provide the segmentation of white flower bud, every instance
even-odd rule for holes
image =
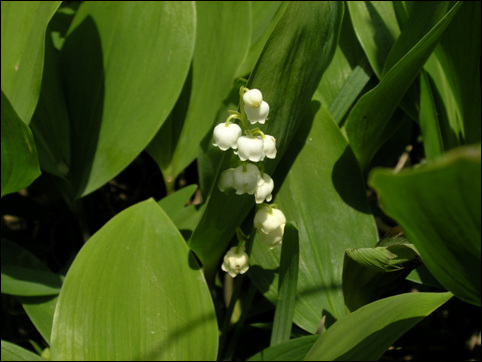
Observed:
[[[260,240],[266,244],[272,249],[281,243],[284,233],[285,224],[281,224],[280,226],[269,233],[267,234],[258,231],[258,235]]]
[[[249,256],[245,252],[245,247],[241,246],[237,252],[238,247],[233,247],[228,251],[224,257],[223,263],[221,267],[223,271],[228,272],[230,276],[234,278],[239,274],[244,274],[249,268]]]
[[[221,174],[221,175],[218,182],[218,188],[223,192],[227,189],[231,188],[233,187],[234,179],[234,168],[230,168],[226,170]]]
[[[268,174],[264,173],[263,177],[258,181],[258,184],[256,190],[254,194],[256,201],[257,205],[265,201],[270,202],[272,198],[272,192],[274,187],[274,183],[272,179]]]
[[[250,164],[246,164],[238,167],[233,171],[233,186],[235,189],[237,194],[241,195],[245,193],[252,194],[255,192],[260,178],[260,172],[257,166]]]
[[[262,93],[257,89],[252,89],[243,94],[243,98],[244,104],[251,108],[258,108],[261,104],[263,100]]]
[[[258,122],[263,125],[268,117],[270,108],[268,103],[264,101],[262,101],[259,107],[255,108],[250,107],[247,105],[244,106],[244,108],[247,118],[250,122],[252,125]]]
[[[258,137],[254,138],[251,138],[247,136],[240,136],[237,141],[237,145],[238,151],[234,152],[240,157],[241,161],[249,160],[253,162],[258,162],[263,160],[265,156],[264,149],[264,140]]]
[[[226,123],[221,123],[216,126],[213,133],[214,138],[215,142],[212,144],[217,147],[219,147],[223,152],[230,148],[237,149],[237,139],[241,136],[242,132],[240,126],[234,123],[229,123],[226,127]]]
[[[264,144],[264,152],[266,156],[267,157],[271,159],[275,159],[277,151],[276,146],[276,140],[273,136],[267,135],[266,134],[264,140],[263,138]]]
[[[272,208],[271,209],[267,206],[257,211],[254,220],[254,226],[263,233],[267,234],[271,233],[282,225],[286,225],[286,218],[281,210]]]

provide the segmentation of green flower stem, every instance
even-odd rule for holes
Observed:
[[[249,128],[245,111],[244,110],[244,102],[243,97],[244,93],[248,91],[249,89],[241,85],[239,95],[240,93],[240,98],[239,107],[241,112],[240,115],[241,116],[240,120],[242,123],[243,127],[248,134],[249,134]]]
[[[241,116],[238,111],[237,113],[236,111],[236,113],[231,114],[227,119],[225,122],[225,126],[228,127],[230,123],[230,120],[233,119],[237,119],[242,121]]]
[[[263,139],[265,138],[265,134],[258,128],[257,128],[250,130],[250,137],[253,138],[257,135],[260,135]]]

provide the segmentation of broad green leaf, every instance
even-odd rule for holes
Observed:
[[[382,72],[382,77],[397,63],[422,39],[424,35],[429,33],[432,29],[444,16],[447,12],[450,6],[450,2],[444,1],[424,1],[426,2],[420,1],[418,3],[414,3],[413,8],[403,30],[391,49],[385,61]]]
[[[22,305],[30,320],[34,325],[37,330],[47,343],[50,345],[50,341],[54,314],[58,299],[58,296],[50,297],[23,297],[19,298]]]
[[[320,108],[315,117],[312,126],[307,125],[296,133],[296,143],[292,145],[292,150],[302,147],[300,152],[274,201],[285,214],[288,221],[294,220],[299,227],[300,255],[300,266],[298,282],[298,291],[294,323],[314,334],[323,316],[336,319],[346,315],[342,289],[342,274],[344,253],[347,248],[368,247],[373,246],[378,240],[377,229],[366,198],[365,184],[353,154],[337,125],[325,109]],[[279,264],[279,251],[275,249],[271,251],[255,240],[252,253],[252,263],[259,266],[250,275],[252,280],[270,301],[275,301],[276,293],[276,270]]]
[[[60,1],[27,1],[23,2],[9,1],[2,1],[1,6],[1,87],[22,119],[28,124],[36,107],[39,96],[42,77],[42,71],[44,59],[44,46],[47,24],[61,3]]]
[[[262,128],[263,132],[274,136],[277,140],[278,155],[274,161],[266,162],[266,172],[272,175],[277,164],[286,150],[299,125],[304,121],[304,113],[324,71],[330,62],[334,52],[339,31],[343,10],[343,2],[298,2],[288,4],[284,13],[270,36],[246,87],[259,89],[270,106],[270,118]],[[219,191],[214,183],[201,220],[190,240],[190,245],[202,261],[207,273],[211,277],[217,269],[218,263],[235,231],[254,205],[253,195],[225,195]],[[231,154],[226,152],[220,165],[218,175],[230,166]],[[233,157],[233,163],[237,157]]]
[[[455,149],[442,158],[424,166],[395,174],[391,171],[380,169],[373,171],[368,182],[377,191],[383,209],[402,226],[408,238],[417,248],[425,265],[441,284],[462,300],[480,306],[481,286],[481,153],[480,146],[475,146]]]
[[[1,293],[22,296],[37,296],[56,295],[59,293],[62,283],[60,276],[54,273],[42,262],[34,255],[25,249],[3,238],[1,244]]]
[[[454,17],[461,4],[459,2],[453,5],[450,9],[429,31],[425,33],[426,28],[422,26],[421,32],[416,34],[409,33],[409,44],[415,45],[392,67],[383,76],[379,85],[362,97],[357,103],[350,113],[344,127],[352,148],[364,172],[367,168],[372,158],[379,148],[400,124],[392,116],[406,92],[419,73],[422,67],[434,49],[441,36]],[[442,1],[435,4],[428,2],[415,2],[413,10],[405,28],[410,29],[412,24],[417,24],[424,21],[424,14],[432,11],[433,6],[445,6]],[[406,45],[405,40],[400,37],[402,43],[401,48],[405,50]],[[398,52],[393,57],[400,56]],[[398,49],[397,43],[393,46]],[[417,43],[416,36],[420,39]]]
[[[299,248],[298,231],[296,227],[288,223],[285,228],[283,238],[281,255],[280,260],[280,265],[278,293],[275,314],[272,331],[270,345],[271,346],[285,342],[290,339],[294,313],[299,265]]]
[[[172,194],[167,196],[160,200],[159,199],[158,205],[161,206],[164,211],[171,219],[183,208],[185,207],[186,203],[190,200],[197,188],[197,185],[189,185]]]
[[[37,107],[31,121],[30,125],[37,146],[39,158],[40,168],[44,171],[62,178],[67,177],[71,164],[71,146],[69,116],[62,83],[62,78],[59,59],[58,52],[54,47],[52,36],[48,36],[45,42],[45,62],[43,72],[42,85]],[[49,34],[52,34],[49,26]]]
[[[51,339],[52,360],[212,360],[216,358],[218,333],[215,313],[210,294],[200,268],[180,234],[167,216],[153,199],[135,205],[117,215],[90,239],[80,251],[68,272],[56,308]]]
[[[64,90],[69,113],[72,157],[69,177],[74,186],[76,196],[83,196],[97,189],[119,173],[146,147],[167,117],[180,93],[191,63],[195,34],[195,8],[193,2],[84,2],[79,8],[71,25],[60,56]]]
[[[345,115],[352,106],[355,100],[366,85],[373,73],[363,52],[356,38],[350,18],[347,14],[343,19],[338,44],[333,59],[324,73],[315,93],[314,98],[320,101],[323,106],[330,112],[335,120],[340,124]]]
[[[189,83],[185,86],[189,101],[180,106],[185,108],[177,113],[166,122],[149,146],[149,152],[159,165],[167,184],[173,183],[176,178],[197,156],[200,143],[207,133],[212,129],[217,111],[231,88],[237,68],[247,53],[251,32],[251,17],[250,4],[246,2],[222,1],[205,1],[196,3],[197,21],[196,40],[192,63],[192,77],[187,78]]]
[[[287,2],[283,1],[250,1],[251,11],[251,36],[249,50],[236,72],[236,77],[246,76],[252,71],[270,35],[286,8]]]
[[[325,332],[321,336],[315,343],[303,360],[310,361],[343,361],[378,360],[395,341],[411,328],[451,298],[453,294],[448,293],[418,293],[402,294],[380,300],[369,304],[348,315],[334,324]]]
[[[248,361],[301,361],[319,337],[318,335],[311,335],[292,339],[286,342],[264,349],[248,359]]]
[[[347,5],[353,26],[355,32],[372,68],[377,76],[381,77],[383,67],[394,42],[400,35],[400,30],[394,9],[393,1],[348,1]]]
[[[29,128],[18,115],[6,96],[2,89],[1,100],[1,196],[19,191],[31,184],[40,174],[35,143],[31,132]]]
[[[434,89],[440,116],[439,124],[444,143],[444,149],[447,150],[465,144],[479,143],[481,139],[480,118],[481,118],[480,61],[481,52],[480,48],[481,38],[480,29],[481,23],[480,2],[464,2],[455,16],[434,52],[427,62],[424,68],[430,76]],[[435,127],[428,124],[426,127]],[[427,136],[423,134],[425,140]]]
[[[180,231],[187,230],[191,231],[195,229],[200,217],[200,208],[194,205],[185,206],[187,203],[197,189],[197,185],[189,185],[162,199],[158,203]]]
[[[341,88],[333,99],[328,108],[329,112],[337,123],[341,126],[345,116],[353,105],[369,81],[373,72],[369,67],[365,56],[356,67],[352,71]]]
[[[2,340],[1,343],[1,361],[46,361],[42,357],[32,352],[27,350],[24,348],[10,342]]]

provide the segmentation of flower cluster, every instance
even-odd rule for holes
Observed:
[[[223,192],[233,188],[238,195],[246,194],[253,195],[259,207],[254,220],[254,225],[257,230],[260,240],[267,244],[271,249],[280,244],[283,236],[286,219],[283,213],[273,205],[269,205],[264,202],[271,202],[274,185],[273,179],[264,170],[264,166],[260,164],[265,158],[274,159],[277,153],[275,137],[265,134],[258,128],[249,129],[248,122],[252,125],[265,123],[268,118],[270,108],[268,103],[264,101],[262,93],[257,89],[240,88],[240,111],[229,111],[229,116],[225,122],[216,126],[213,133],[214,141],[213,145],[224,151],[232,148],[239,159],[238,166],[226,170],[219,176],[218,187]],[[239,245],[230,249],[225,256],[221,269],[227,272],[233,277],[248,270],[249,257],[246,253],[244,244],[247,238],[239,229],[238,235]],[[239,120],[241,125],[236,124],[234,120]]]

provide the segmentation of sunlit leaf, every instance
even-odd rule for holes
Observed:
[[[17,114],[2,90],[1,99],[1,196],[11,193],[19,191],[31,184],[40,174],[35,143],[31,132],[29,128]]]
[[[272,174],[277,164],[287,150],[289,143],[299,126],[305,119],[304,115],[323,72],[331,61],[335,48],[343,11],[343,4],[339,2],[305,2],[301,3],[289,3],[284,13],[270,37],[250,78],[247,87],[260,89],[264,98],[270,105],[270,118],[262,128],[264,132],[277,138],[278,155],[274,161],[266,162],[266,172]],[[226,195],[218,190],[215,182],[201,220],[190,241],[190,246],[201,259],[208,274],[213,274],[234,232],[254,205],[254,198],[250,195]],[[231,154],[224,154],[224,161],[219,165],[218,174],[230,166]],[[233,164],[236,162],[233,156]]]
[[[216,318],[210,294],[197,262],[187,247],[181,235],[160,207],[151,199],[135,205],[119,214],[91,238],[80,251],[68,272],[60,295],[55,314],[51,339],[52,360],[211,360],[216,358],[218,333]]]
[[[147,146],[170,112],[181,90],[190,66],[195,36],[195,8],[192,2],[85,2],[79,7],[61,51],[61,66],[64,89],[70,120],[72,157],[69,178],[72,182],[77,196],[83,196],[99,188],[125,168]]]
[[[301,361],[319,337],[318,335],[313,335],[311,336],[307,336],[296,338],[280,344],[264,349],[248,359],[248,361]]]
[[[280,272],[277,301],[271,337],[270,346],[285,342],[290,339],[295,307],[295,300],[296,296],[299,265],[299,248],[298,231],[294,225],[287,224],[284,231],[280,261]]]
[[[42,357],[15,344],[2,340],[1,343],[1,360],[4,361],[46,361]]]
[[[370,247],[377,243],[378,236],[375,224],[367,203],[364,182],[356,161],[337,125],[325,109],[321,108],[316,115],[310,130],[309,125],[297,132],[296,141],[292,148],[303,147],[300,152],[274,201],[285,214],[288,221],[294,220],[299,227],[300,253],[300,266],[298,282],[298,293],[294,320],[296,324],[314,334],[323,316],[328,316],[332,321],[346,315],[342,289],[342,274],[344,253],[347,248]],[[276,271],[279,264],[279,250],[275,249],[271,251],[255,239],[252,255],[252,263],[260,266],[252,271],[252,280],[269,299],[275,302],[277,284]]]
[[[149,152],[159,165],[167,184],[173,183],[176,177],[197,157],[199,145],[201,141],[214,125],[216,113],[231,88],[236,70],[246,55],[249,44],[251,32],[251,17],[250,4],[246,2],[220,1],[216,2],[196,2],[197,17],[196,38],[191,74],[183,91],[188,100],[178,105],[181,109],[173,114],[161,129],[149,146]]]
[[[50,340],[54,314],[58,299],[58,296],[48,296],[46,297],[23,297],[19,298],[20,301],[31,322],[32,322],[36,329],[48,344],[50,344]]]
[[[44,46],[47,24],[61,3],[60,1],[25,1],[20,2],[12,1],[2,1],[1,6],[1,87],[18,113],[20,117],[28,124],[36,107],[40,91],[44,58]]]
[[[425,265],[441,284],[462,300],[480,306],[481,287],[481,152],[479,146],[454,149],[444,157],[422,167],[394,174],[392,171],[379,169],[372,172],[369,183],[375,188],[379,196],[382,208],[402,226],[408,238],[417,248]]]
[[[400,124],[396,118],[392,118],[405,93],[417,76],[425,62],[433,51],[444,31],[450,23],[460,7],[460,3],[456,3],[437,23],[435,19],[430,19],[436,24],[429,30],[424,26],[415,28],[421,31],[415,34],[411,32],[405,37],[400,36],[400,47],[396,42],[391,62],[397,61],[383,76],[379,85],[362,97],[357,103],[350,113],[344,127],[353,150],[362,168],[365,172],[375,153]],[[424,14],[433,12],[431,3],[416,2],[414,5],[415,9],[406,26],[408,30],[411,24],[417,24],[425,21]],[[406,49],[409,45],[413,45],[402,58],[398,59],[401,49]],[[444,1],[435,4],[440,7],[445,7]]]
[[[378,360],[395,341],[413,326],[446,302],[452,297],[452,293],[412,293],[398,295],[380,300],[367,305],[339,320],[318,339],[305,357],[305,361],[345,361]]]

